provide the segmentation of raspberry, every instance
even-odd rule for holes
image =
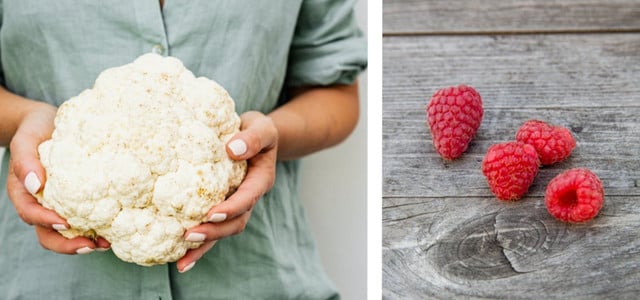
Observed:
[[[532,145],[538,153],[542,165],[550,165],[563,160],[569,156],[576,145],[576,142],[568,129],[564,127],[554,126],[538,120],[529,120],[520,127],[516,135],[516,140]]]
[[[430,101],[427,108],[427,117],[434,145],[438,153],[445,159],[452,160],[461,156],[463,152],[467,150],[469,144],[479,127],[483,116],[482,101],[478,92],[470,86],[460,85],[456,87],[449,87],[441,89],[435,92]]]
[[[545,198],[545,202],[547,209],[551,215],[562,221],[569,222],[584,222],[590,220],[597,215],[603,204],[604,198],[604,192],[601,181],[594,173],[587,169],[581,168],[574,168],[566,171],[558,175],[549,182],[546,189]]]
[[[532,183],[539,169],[539,161],[538,156],[533,146],[523,143],[515,141],[492,145],[488,150],[482,162],[482,172],[486,177],[491,190],[496,197],[501,200],[517,200],[525,194]]]

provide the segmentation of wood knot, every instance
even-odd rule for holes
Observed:
[[[433,254],[434,263],[440,273],[447,277],[451,276],[468,280],[487,280],[510,277],[519,274],[512,267],[503,252],[503,248],[499,243],[494,227],[495,219],[497,213],[493,213],[476,218],[463,223],[453,230],[437,244]]]
[[[583,131],[583,127],[578,125],[573,125],[571,126],[570,127],[572,132],[573,132],[577,134],[582,132]]]

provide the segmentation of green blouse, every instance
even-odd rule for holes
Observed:
[[[98,74],[104,69],[128,63],[140,55],[151,51],[180,58],[194,74],[214,79],[228,90],[237,103],[237,111],[257,110],[267,113],[288,99],[283,91],[291,87],[351,83],[366,66],[366,44],[353,16],[353,1],[337,0],[295,0],[279,1],[257,0],[169,0],[161,10],[158,0],[71,1],[0,0],[0,84],[14,93],[58,105],[92,85]],[[275,186],[254,208],[251,219],[243,233],[221,240],[187,273],[179,274],[174,264],[144,267],[120,261],[110,251],[70,256],[58,254],[42,249],[32,228],[21,221],[7,196],[5,186],[9,153],[5,153],[0,181],[0,299],[315,299],[338,298],[337,291],[323,271],[298,194],[298,162],[278,162]]]

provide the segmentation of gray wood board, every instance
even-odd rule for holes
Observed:
[[[634,0],[619,0],[611,1],[589,0],[566,0],[544,1],[520,0],[513,1],[491,0],[476,1],[422,0],[384,0],[383,5],[383,33],[388,34],[431,34],[454,33],[499,32],[556,32],[579,31],[627,31],[640,29],[640,1]]]
[[[383,297],[392,299],[452,298],[582,298],[613,296],[632,299],[640,290],[640,205],[640,121],[640,33],[612,34],[509,35],[505,36],[419,36],[383,38]],[[518,202],[502,202],[493,197],[480,170],[481,161],[488,147],[494,143],[512,140],[519,125],[532,117],[569,127],[579,143],[570,158],[561,163],[541,169],[527,195]],[[481,127],[467,152],[458,160],[446,163],[435,152],[426,122],[425,107],[431,95],[440,87],[465,83],[475,87],[483,97],[485,114]],[[587,167],[597,173],[603,181],[606,195],[605,206],[595,219],[585,224],[571,225],[558,222],[546,212],[542,196],[549,180],[562,171],[574,167]]]
[[[578,144],[569,160],[554,166],[542,168],[531,193],[539,196],[550,177],[569,167],[587,167],[592,169],[607,183],[608,193],[620,195],[638,194],[640,139],[640,124],[637,120],[640,113],[640,34],[609,34],[605,35],[564,35],[484,37],[402,37],[384,38],[383,129],[383,196],[416,196],[433,197],[456,196],[490,196],[480,169],[480,163],[489,145],[514,139],[518,126],[528,119],[538,119],[571,128]],[[465,83],[475,86],[482,96],[485,113],[481,126],[464,157],[452,162],[445,162],[435,153],[426,121],[425,108],[431,95],[440,87]],[[505,49],[515,49],[512,53]]]
[[[571,225],[556,221],[546,211],[542,198],[528,198],[517,202],[507,203],[488,198],[385,198],[383,213],[383,296],[388,299],[460,298],[550,299],[602,298],[606,296],[618,298],[635,298],[640,291],[640,241],[637,237],[640,220],[638,197],[609,196],[605,207],[597,217],[587,224]]]

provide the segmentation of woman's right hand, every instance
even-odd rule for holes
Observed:
[[[10,147],[11,158],[9,164],[9,172],[7,182],[7,190],[9,197],[21,219],[29,225],[33,225],[40,243],[44,248],[58,253],[69,254],[83,254],[91,252],[96,249],[108,249],[111,245],[105,240],[100,238],[95,241],[85,237],[79,237],[68,239],[62,236],[56,229],[69,229],[69,223],[53,211],[45,208],[39,204],[34,196],[44,185],[46,178],[45,171],[39,160],[38,145],[49,138],[54,128],[54,120],[57,109],[53,106],[42,103],[34,106],[29,112],[25,114],[11,140]]]

